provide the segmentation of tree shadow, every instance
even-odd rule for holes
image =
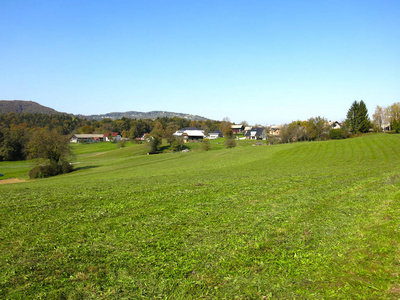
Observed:
[[[164,145],[159,147],[159,152],[163,152],[165,150],[169,150],[170,149],[170,145]]]
[[[83,170],[91,169],[99,167],[100,166],[86,166],[82,167],[78,167],[73,169],[73,172]]]

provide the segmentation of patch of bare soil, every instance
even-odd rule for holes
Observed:
[[[400,295],[400,287],[396,286],[395,286],[391,288],[390,292],[395,295],[398,296]]]
[[[17,183],[26,182],[26,180],[23,180],[15,178],[10,178],[8,179],[0,180],[0,185],[3,184],[8,184]]]

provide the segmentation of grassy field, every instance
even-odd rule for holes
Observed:
[[[213,151],[146,155],[142,144],[121,148],[98,149],[96,145],[74,145],[76,171],[65,175],[21,183],[0,185],[0,299],[201,299],[400,299],[400,135],[375,134],[347,140],[252,147],[248,142],[231,149],[224,149],[213,140]],[[27,179],[22,170],[29,170],[29,163],[2,163],[0,173]]]

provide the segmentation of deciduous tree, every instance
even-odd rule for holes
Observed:
[[[26,156],[25,148],[27,140],[27,136],[25,134],[22,130],[11,130],[7,128],[2,128],[0,136],[0,160],[12,161],[21,160],[25,160]]]
[[[400,126],[397,124],[400,124],[400,103],[398,102],[388,106],[385,110],[386,120],[390,125],[391,130],[395,131],[399,131],[400,130]]]
[[[69,146],[69,137],[64,135],[60,135],[56,130],[49,131],[45,130],[37,130],[34,134],[29,142],[27,146],[27,150],[30,158],[40,158],[58,164],[64,161],[68,161],[71,156],[71,152]]]
[[[164,132],[164,136],[163,136],[170,145],[170,147],[175,140],[177,138],[173,135],[178,129],[177,125],[176,125],[173,123],[169,123],[167,126],[167,127]]]
[[[231,122],[230,122],[229,118],[224,118],[222,122],[221,121],[220,129],[224,136],[228,138],[232,137],[233,133],[232,132]]]
[[[72,155],[69,146],[69,140],[68,136],[61,135],[55,130],[50,131],[44,130],[38,130],[32,137],[27,146],[27,150],[30,158],[39,158],[38,166],[31,170],[29,174],[31,178],[47,177],[70,172],[73,168],[69,161]]]
[[[319,116],[317,117],[308,119],[307,126],[306,124],[306,129],[308,136],[309,140],[320,140],[324,139],[327,135],[328,129],[328,120]]]
[[[385,118],[385,113],[384,109],[380,106],[376,106],[375,113],[373,114],[373,118],[374,130],[378,132],[382,131],[383,129],[383,125]]]
[[[157,122],[154,127],[152,131],[150,132],[151,136],[156,137],[160,139],[164,136],[164,130],[163,125],[159,122]]]

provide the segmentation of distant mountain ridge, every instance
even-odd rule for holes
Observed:
[[[61,113],[51,108],[42,105],[38,103],[33,101],[17,100],[0,100],[0,114],[3,113],[32,113],[55,114],[61,114]]]
[[[181,113],[162,111],[139,112],[135,111],[130,111],[126,112],[114,112],[105,114],[93,115],[85,116],[92,119],[101,120],[105,118],[116,119],[121,119],[122,117],[134,119],[154,119],[158,118],[167,117],[171,118],[173,117],[184,118],[189,120],[198,121],[204,121],[209,119],[196,115]]]
[[[158,118],[167,117],[171,118],[173,117],[184,118],[193,121],[204,121],[209,119],[207,118],[196,115],[181,113],[162,111],[139,112],[137,111],[129,111],[127,112],[113,112],[104,114],[86,115],[78,114],[77,117],[90,119],[101,120],[105,118],[113,119],[121,119],[122,117],[134,119],[154,119]],[[0,100],[0,114],[5,113],[32,113],[55,114],[62,114],[62,113],[33,101],[17,100]]]

